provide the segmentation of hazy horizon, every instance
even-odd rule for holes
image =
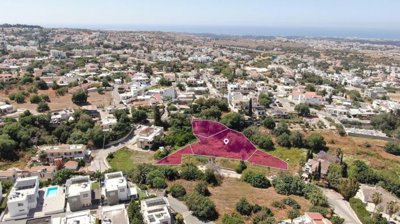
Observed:
[[[22,0],[14,1],[2,0],[0,11],[0,23],[18,24],[32,24],[47,27],[57,27],[122,30],[164,31],[200,33],[209,33],[235,35],[277,36],[349,37],[366,38],[400,39],[400,15],[397,11],[400,7],[400,1],[392,0],[373,0],[369,1],[361,0],[318,0],[283,0],[279,1],[269,0],[222,0],[218,1],[206,0],[201,1],[173,0],[166,1],[160,0],[137,1],[119,0],[115,1],[99,0],[87,0],[83,1],[75,0],[64,1],[40,0]]]

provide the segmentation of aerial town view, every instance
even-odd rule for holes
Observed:
[[[400,224],[400,13],[400,2],[393,0],[334,0],[231,1],[155,0],[143,1],[70,0],[0,1],[0,223],[9,224],[301,224]]]

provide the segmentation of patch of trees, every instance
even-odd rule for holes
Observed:
[[[139,201],[131,200],[131,201],[128,206],[127,210],[129,221],[130,223],[139,224],[144,224],[143,217],[141,211],[140,203]]]
[[[186,197],[186,201],[185,202],[188,207],[189,210],[192,211],[192,214],[201,220],[205,221],[214,220],[218,218],[218,214],[216,210],[216,207],[214,203],[211,199],[200,194],[196,192],[193,192]]]
[[[203,98],[200,98],[196,100],[190,105],[190,112],[197,117],[202,117],[200,118],[215,120],[219,120],[223,112],[229,112],[229,108],[228,103],[226,99],[221,99],[211,98],[207,99]]]
[[[178,199],[182,200],[183,198],[186,194],[186,190],[182,185],[178,184],[173,184],[175,185],[172,185],[169,191],[174,198],[178,198]]]
[[[87,91],[86,91],[82,89],[79,90],[73,93],[72,98],[72,102],[79,105],[84,104],[88,103],[87,102],[88,95]]]
[[[243,132],[243,133],[246,137],[260,148],[264,150],[270,150],[274,149],[274,144],[270,137],[264,134],[259,131],[258,127],[254,126],[253,126],[246,128]]]
[[[265,94],[263,93],[259,95],[259,99],[258,100],[259,104],[267,108],[270,108],[270,105],[273,101],[273,97],[272,93]]]
[[[303,103],[301,103],[295,106],[295,110],[298,114],[299,115],[305,117],[310,116],[310,110],[309,106]]]
[[[374,127],[374,128],[382,131],[390,136],[393,136],[400,139],[400,114],[397,110],[396,112],[390,113],[383,113],[376,115],[371,118],[371,123]]]
[[[297,176],[293,176],[287,173],[280,173],[272,182],[275,189],[278,194],[303,196],[311,202],[313,206],[328,207],[328,203],[326,198],[321,190],[316,186],[312,184],[308,184],[304,182],[301,178]]]
[[[242,176],[242,180],[248,183],[252,186],[258,188],[269,188],[271,185],[270,181],[268,180],[264,174],[247,170],[243,172]]]
[[[245,121],[243,115],[239,114],[240,113],[231,112],[226,115],[221,119],[221,123],[232,129],[239,131],[242,131],[245,127]]]
[[[235,208],[238,213],[245,216],[249,216],[253,214],[254,215],[253,222],[253,223],[257,224],[266,223],[275,223],[275,219],[273,218],[273,214],[271,210],[269,208],[261,206],[257,204],[253,205],[248,202],[246,198],[241,198],[236,204]]]

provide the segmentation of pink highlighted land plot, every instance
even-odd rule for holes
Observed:
[[[193,133],[198,138],[198,143],[190,144],[170,155],[156,162],[156,164],[163,165],[178,165],[182,163],[182,155],[200,155],[214,157],[219,157],[242,160],[247,161],[253,164],[262,166],[271,167],[284,170],[288,170],[288,164],[284,161],[269,154],[259,150],[240,132],[233,130],[218,122],[206,120],[193,119],[192,123]]]

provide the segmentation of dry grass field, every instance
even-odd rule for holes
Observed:
[[[281,200],[287,197],[285,195],[281,195],[276,193],[273,187],[266,189],[255,188],[244,182],[237,179],[229,178],[225,178],[221,186],[213,187],[209,187],[211,194],[210,198],[213,200],[216,205],[217,210],[220,216],[216,223],[221,223],[222,217],[225,214],[229,214],[235,211],[235,204],[244,196],[252,204],[258,204],[262,206],[265,206],[271,209],[277,221],[287,218],[287,211],[291,208],[287,206],[285,209],[277,209],[272,207],[273,200]],[[312,206],[309,201],[302,197],[292,195],[291,198],[296,200],[300,204],[301,208],[300,210],[302,214]],[[193,192],[196,181],[178,180],[169,184],[178,183],[184,186],[188,193]],[[244,217],[247,223],[251,223],[251,217]]]

